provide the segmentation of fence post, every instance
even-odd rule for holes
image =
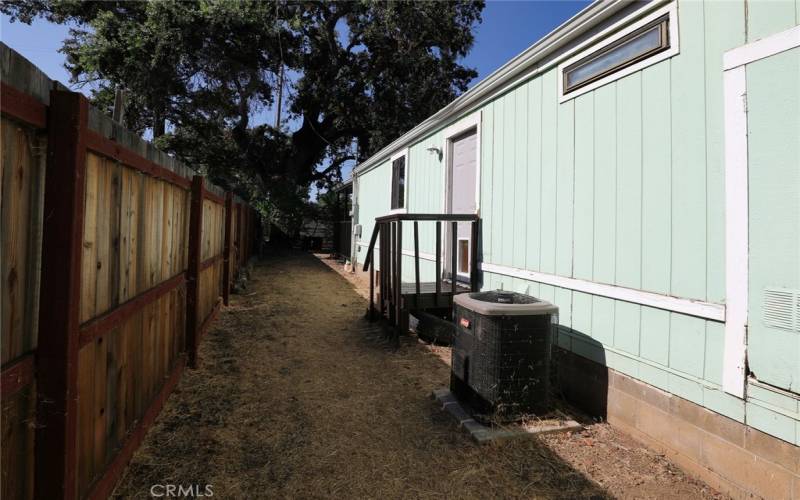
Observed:
[[[242,205],[237,203],[236,208],[237,232],[237,253],[236,257],[237,263],[237,275],[240,271],[242,266],[242,256],[244,251],[243,242],[243,228]]]
[[[223,269],[223,301],[225,306],[229,306],[229,301],[231,286],[231,268],[230,260],[231,256],[232,222],[233,194],[227,191],[225,198],[225,221]]]
[[[195,175],[192,179],[189,226],[187,280],[186,311],[186,346],[190,368],[197,368],[197,353],[199,337],[198,307],[199,293],[199,280],[201,260],[203,215],[204,176]]]
[[[80,93],[53,90],[50,95],[47,168],[45,184],[39,328],[37,355],[38,366],[48,368],[37,370],[37,411],[34,495],[41,499],[72,499],[76,497],[77,434],[77,391],[81,282],[81,263],[83,234],[88,102]]]

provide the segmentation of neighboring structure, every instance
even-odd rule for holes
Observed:
[[[392,212],[480,214],[479,255],[471,255],[471,235],[458,229],[457,276],[477,257],[484,289],[502,288],[536,295],[559,305],[559,382],[564,395],[638,436],[726,492],[778,498],[800,498],[800,268],[800,2],[790,1],[596,2],[355,169],[354,228],[356,261],[363,263],[376,217]],[[433,279],[434,228],[420,227],[421,273]],[[411,224],[403,230],[403,277],[414,281]],[[445,275],[454,267],[444,247]]]

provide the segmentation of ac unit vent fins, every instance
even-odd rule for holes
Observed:
[[[800,290],[786,289],[764,289],[763,319],[765,324],[770,327],[782,329],[800,333]]]

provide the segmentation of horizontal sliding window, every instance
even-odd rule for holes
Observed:
[[[580,88],[670,48],[669,31],[669,16],[663,16],[609,45],[600,49],[563,69],[563,88],[565,94]]]

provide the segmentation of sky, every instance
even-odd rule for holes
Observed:
[[[504,1],[488,0],[482,15],[483,21],[476,29],[474,47],[462,62],[465,66],[477,69],[478,77],[469,84],[473,86],[518,54],[574,15],[589,4],[589,0],[522,1],[524,0]],[[0,21],[0,39],[32,62],[52,78],[67,84],[70,75],[63,67],[65,56],[58,52],[63,40],[68,36],[68,27],[36,19],[30,26],[17,22],[11,23],[6,15],[2,15]],[[88,89],[74,89],[89,94]]]

